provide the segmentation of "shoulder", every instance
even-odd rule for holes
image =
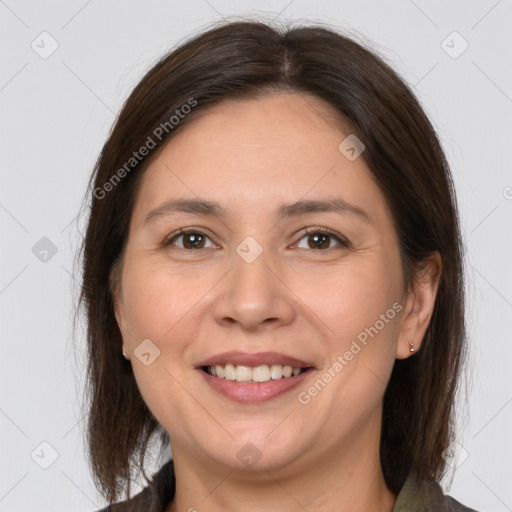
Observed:
[[[163,465],[151,479],[148,485],[136,495],[124,501],[111,504],[96,512],[163,512],[174,497],[175,487],[175,478],[173,461],[171,459]]]
[[[410,474],[403,486],[399,494],[394,508],[392,512],[477,512],[477,511],[462,504],[453,498],[444,494],[438,482],[434,480],[424,481],[418,480],[414,474]]]
[[[131,498],[124,501],[108,505],[104,508],[97,512],[147,512],[152,510],[151,504],[154,500],[151,492],[151,488],[148,486],[139,493]]]

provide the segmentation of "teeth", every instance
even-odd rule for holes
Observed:
[[[301,368],[293,368],[292,366],[272,365],[261,365],[253,368],[241,365],[235,366],[232,364],[227,364],[224,366],[219,365],[207,367],[207,372],[211,375],[233,381],[242,382],[266,382],[283,378],[287,378],[298,375],[303,372]]]
[[[252,370],[250,367],[244,366],[237,366],[235,372],[235,380],[239,382],[251,380],[252,376]]]
[[[225,372],[224,378],[228,380],[234,381],[236,378],[236,368],[231,364],[227,364],[224,369],[224,374]]]
[[[272,365],[270,368],[270,377],[273,379],[280,379],[283,375],[283,367],[280,365]]]
[[[252,380],[256,381],[257,382],[265,382],[270,380],[271,378],[271,373],[269,367],[266,365],[261,365],[263,366],[259,366],[252,369]]]

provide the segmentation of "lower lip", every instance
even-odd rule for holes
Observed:
[[[296,376],[272,380],[261,383],[239,382],[213,376],[201,369],[198,370],[207,383],[216,391],[236,402],[248,403],[264,401],[272,399],[285,393],[300,385],[312,372],[312,368]]]

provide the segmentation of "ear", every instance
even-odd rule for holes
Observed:
[[[420,349],[422,341],[433,313],[438,288],[442,269],[442,261],[439,252],[435,250],[422,264],[416,275],[413,287],[408,296],[399,331],[399,336],[396,355],[396,359],[406,359],[415,353]],[[411,347],[410,340],[414,345],[414,352],[409,351]]]
[[[114,305],[114,311],[116,320],[120,330],[124,337],[125,332],[124,325],[124,317],[125,319],[124,307],[121,294],[117,295],[119,296],[113,297]]]
[[[127,330],[125,324],[125,314],[121,282],[122,266],[120,259],[116,259],[112,266],[109,278],[109,282],[115,317],[123,339],[123,353],[127,353],[127,345],[126,341],[127,337]]]
[[[130,358],[129,345],[127,341],[127,331],[125,325],[125,321],[124,308],[121,300],[116,299],[115,302],[114,308],[116,320],[122,337],[122,353],[125,358],[128,359]]]

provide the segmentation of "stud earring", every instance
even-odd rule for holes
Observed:
[[[129,359],[128,358],[125,352],[124,353],[124,349],[123,352],[122,352],[125,359]]]
[[[410,351],[411,353],[415,352],[414,345],[415,344],[411,341],[409,341],[410,347]]]

